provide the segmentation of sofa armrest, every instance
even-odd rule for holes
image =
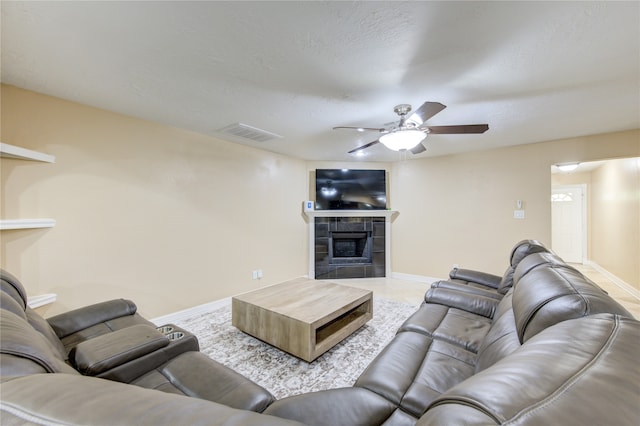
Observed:
[[[430,288],[425,295],[425,302],[443,305],[459,309],[489,318],[493,318],[496,309],[499,302],[499,300],[493,298],[467,293],[460,291],[444,288]]]
[[[60,339],[67,336],[97,324],[116,318],[135,314],[137,307],[133,301],[122,299],[115,299],[109,301],[97,303],[60,314],[47,319],[47,320]]]
[[[473,270],[456,268],[451,271],[449,275],[451,279],[455,279],[474,282],[482,285],[496,289],[499,287],[502,277],[492,274]]]
[[[234,408],[259,412],[263,412],[275,399],[271,393],[259,385],[237,372],[215,361],[201,352],[185,352],[155,370],[168,382],[163,385],[167,389],[171,385],[186,395],[222,404]],[[145,387],[152,387],[154,374],[142,376],[131,383]]]
[[[69,361],[81,374],[94,376],[104,372],[169,345],[169,339],[152,327],[145,325],[135,325],[82,342],[72,349],[69,355]]]
[[[280,399],[269,406],[263,413],[270,415],[303,423],[309,425],[382,425],[392,414],[397,406],[381,396],[364,388],[352,387],[348,388],[338,388],[302,394]]]
[[[502,299],[503,295],[499,293],[495,290],[491,288],[487,287],[479,287],[466,285],[458,282],[443,280],[432,283],[431,288],[445,288],[453,290],[460,291],[471,294],[487,297],[493,298],[498,300]]]
[[[0,418],[8,424],[41,424],[90,425],[101,426],[142,424],[149,425],[202,425],[206,424],[255,426],[303,426],[302,424],[244,410],[239,410],[209,401],[85,376],[65,374],[36,374],[0,383],[3,404],[0,404]]]

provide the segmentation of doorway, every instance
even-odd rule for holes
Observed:
[[[552,210],[552,250],[567,262],[572,263],[583,263],[587,256],[586,213],[587,213],[586,192],[586,184],[577,184],[573,185],[554,185],[552,188],[551,200]]]

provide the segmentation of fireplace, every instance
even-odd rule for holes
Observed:
[[[372,261],[372,254],[371,231],[366,232],[330,232],[328,252],[329,260],[329,264],[370,264]]]
[[[355,278],[384,277],[386,273],[385,217],[316,217],[314,223],[314,270],[316,279]]]

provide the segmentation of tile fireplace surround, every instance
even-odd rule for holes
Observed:
[[[391,237],[391,221],[399,212],[388,210],[316,210],[305,212],[309,230],[309,277],[319,279],[359,278],[382,277],[390,276],[391,272],[390,245]]]

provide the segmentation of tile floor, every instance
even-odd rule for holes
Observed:
[[[412,303],[418,305],[422,302],[425,292],[430,286],[430,282],[420,282],[408,280],[392,278],[361,278],[363,279],[331,280],[331,281],[345,284],[350,286],[368,289],[374,291],[374,296],[378,296],[407,303]],[[640,319],[640,300],[623,289],[611,281],[603,275],[591,267],[586,265],[578,265],[574,264],[573,266],[580,270],[583,274],[596,283],[633,314],[636,319]]]

